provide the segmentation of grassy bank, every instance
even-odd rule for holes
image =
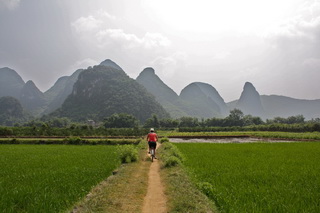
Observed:
[[[116,174],[103,181],[98,185],[92,189],[88,195],[74,206],[72,212],[75,213],[104,212],[122,213],[123,212],[141,212],[143,204],[144,198],[147,192],[148,182],[148,174],[151,162],[146,156],[146,142],[142,141],[136,148],[139,155],[138,160],[135,162],[121,165]]]
[[[164,143],[160,148],[159,152],[161,160],[162,167],[161,172],[161,176],[162,180],[165,184],[165,192],[167,199],[168,212],[178,212],[201,213],[219,212],[215,206],[214,202],[208,199],[192,182],[190,178],[187,174],[184,168],[182,167],[181,160],[183,161],[184,157],[179,153],[171,143]]]

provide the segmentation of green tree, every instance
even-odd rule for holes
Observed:
[[[166,128],[174,128],[178,127],[179,123],[179,121],[175,119],[167,118],[163,119],[161,119],[160,122],[160,126]]]
[[[158,128],[160,127],[160,123],[158,118],[156,114],[152,114],[152,117],[146,120],[145,124],[144,122],[144,127],[149,128],[153,127],[154,128]]]
[[[106,119],[105,120],[104,126],[107,128],[133,128],[138,126],[138,120],[132,115],[124,113],[118,113],[120,114],[115,113]]]
[[[180,121],[179,127],[195,127],[199,126],[199,122],[198,118],[188,117],[182,117],[181,116]]]
[[[243,118],[243,125],[246,126],[253,125],[257,125],[264,124],[263,120],[259,117],[257,117],[250,115],[245,115]]]
[[[229,116],[225,119],[227,126],[243,126],[244,122],[243,121],[244,114],[241,110],[237,109],[233,109],[232,111],[231,109]]]

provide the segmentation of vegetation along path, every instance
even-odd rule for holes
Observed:
[[[106,180],[102,182],[89,193],[86,198],[79,202],[71,211],[73,213],[96,212],[113,212],[117,213],[128,212],[135,212],[139,213],[144,212],[167,212],[166,201],[164,193],[164,188],[160,179],[160,162],[157,160],[151,163],[149,156],[145,155],[145,149],[144,148],[140,154],[142,160],[134,163],[125,164],[119,168],[116,175],[110,177]]]
[[[150,168],[148,176],[148,188],[147,193],[144,199],[143,209],[142,212],[145,213],[153,212],[154,213],[160,213],[167,212],[166,202],[166,198],[164,193],[164,189],[161,181],[160,174],[160,164],[158,160],[154,160],[154,161],[150,166]],[[159,143],[158,146],[159,148]]]

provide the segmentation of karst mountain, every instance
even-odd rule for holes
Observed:
[[[60,77],[52,87],[43,93],[37,87],[32,80],[25,82],[16,71],[6,67],[0,69],[0,97],[7,97],[0,102],[1,115],[6,114],[3,105],[8,106],[8,102],[20,105],[23,112],[37,117],[51,114],[52,116],[67,117],[75,121],[84,121],[90,119],[101,120],[115,113],[127,113],[136,116],[139,120],[143,121],[155,114],[162,118],[166,117],[177,118],[187,116],[201,118],[210,118],[215,117],[222,118],[227,116],[230,110],[237,108],[247,114],[260,117],[264,119],[279,117],[286,117],[298,115],[302,115],[307,119],[320,118],[320,100],[304,100],[276,95],[261,95],[251,82],[246,82],[238,100],[226,103],[214,86],[204,82],[192,82],[183,89],[179,95],[161,80],[154,69],[150,67],[144,69],[135,80],[130,78],[120,66],[108,58],[96,66],[77,70],[70,76]],[[6,98],[11,97],[15,99]]]

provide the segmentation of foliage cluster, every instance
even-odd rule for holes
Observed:
[[[53,144],[74,145],[118,145],[131,144],[135,144],[135,145],[140,143],[141,139],[91,139],[76,137],[68,137],[66,138],[18,138],[20,139],[14,138],[1,138],[0,140],[0,144],[48,144],[46,145]]]
[[[89,193],[92,187],[96,185],[110,175],[111,175],[113,170],[119,166],[118,154],[115,146],[72,146],[50,145],[45,146],[31,145],[0,145],[0,162],[1,167],[0,178],[0,212],[62,212],[71,207],[77,201]]]
[[[124,113],[120,113],[118,114],[116,113],[105,119],[104,126],[107,128],[131,128],[138,127],[139,121],[132,115],[131,115]]]
[[[163,167],[167,168],[168,167],[173,167],[179,165],[184,161],[184,157],[180,151],[178,150],[176,146],[175,146],[171,143],[165,142],[167,143],[163,143],[162,146],[161,158],[163,162]]]
[[[320,143],[278,143],[274,144],[266,143],[244,144],[176,144],[180,151],[186,156],[186,160],[184,164],[195,182],[202,191],[211,199],[215,202],[221,212],[320,212],[320,206],[319,194],[320,186],[320,167],[318,163],[320,159],[319,153],[320,149]]]
[[[313,132],[317,131],[320,132],[320,124],[318,123],[313,123],[291,124],[282,124],[276,123],[278,124],[268,124],[254,125],[246,126],[218,127],[199,127],[201,126],[195,127],[181,127],[177,130],[180,132],[218,132],[223,131],[221,132],[230,131],[272,131],[293,132]]]
[[[51,127],[44,125],[43,126],[23,127],[0,127],[0,136],[58,136],[114,136],[139,136],[137,137],[143,136],[147,134],[149,130],[144,128],[103,128],[105,127],[94,128],[91,126],[87,125],[75,126],[71,126],[67,128],[61,128]]]
[[[138,152],[137,147],[136,147],[132,145],[122,145],[117,147],[118,149],[119,157],[121,162],[124,163],[129,163],[134,162],[138,160]]]

